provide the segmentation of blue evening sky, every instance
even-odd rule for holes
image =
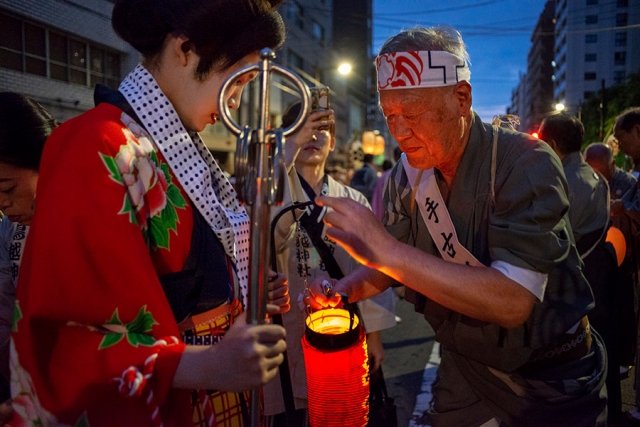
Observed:
[[[504,114],[511,101],[511,92],[517,85],[520,73],[525,73],[527,56],[531,44],[530,37],[547,0],[373,0],[373,52],[376,53],[387,38],[403,29],[407,29],[416,25],[429,26],[441,24],[451,25],[461,32],[471,59],[471,83],[473,90],[473,108],[484,121],[490,121],[494,114]]]

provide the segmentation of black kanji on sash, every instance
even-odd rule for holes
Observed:
[[[436,224],[440,222],[439,221],[436,210],[440,204],[435,202],[435,201],[430,199],[430,197],[427,197],[425,203],[426,211],[429,213],[428,220],[432,220],[432,217],[434,217],[434,221]]]
[[[297,271],[300,277],[306,277],[310,275],[310,267],[301,263],[299,263],[297,267]]]
[[[12,260],[20,260],[22,242],[17,241],[19,242],[12,242],[9,247],[9,259]]]
[[[26,235],[26,226],[18,225],[16,228],[12,238],[14,240],[21,240],[25,239]]]
[[[445,240],[444,244],[441,251],[445,251],[447,255],[448,255],[452,258],[455,258],[456,252],[454,248],[452,243],[450,243],[450,239],[451,240],[453,236],[453,232],[450,232],[448,236],[444,233],[441,233],[441,234]]]
[[[310,256],[310,255],[309,251],[305,250],[298,250],[296,254],[296,255],[298,262],[306,262],[309,260]]]

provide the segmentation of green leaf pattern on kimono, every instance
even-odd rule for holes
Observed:
[[[104,324],[102,328],[106,333],[98,348],[103,349],[113,346],[118,343],[126,336],[127,340],[132,346],[137,347],[140,345],[147,346],[152,346],[156,340],[149,333],[152,329],[153,325],[158,324],[154,319],[151,313],[146,311],[146,306],[142,306],[135,319],[125,324],[120,320],[117,307],[109,320]]]
[[[23,317],[22,314],[19,304],[20,303],[17,299],[14,304],[14,309],[12,323],[12,332],[17,332],[18,330],[18,324],[19,320]]]
[[[79,418],[75,425],[75,427],[90,427],[90,425],[87,418],[86,413]]]
[[[126,193],[119,214],[128,215],[130,222],[140,226],[144,236],[145,242],[150,248],[155,250],[159,248],[169,249],[170,243],[170,230],[177,234],[177,225],[179,218],[176,209],[183,209],[188,205],[177,186],[173,183],[169,167],[166,163],[161,163],[148,133],[126,114],[122,113],[121,120],[128,127],[121,129],[126,139],[126,144],[121,145],[118,153],[114,157],[100,152],[101,159],[109,173],[110,179],[126,187]]]

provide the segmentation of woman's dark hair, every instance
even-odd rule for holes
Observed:
[[[0,92],[0,162],[27,169],[38,171],[41,157],[45,142],[53,130],[58,124],[54,118],[38,103],[20,94],[11,92]]]
[[[249,54],[267,47],[275,49],[284,42],[284,24],[281,17],[275,10],[282,0],[116,0],[112,15],[112,25],[117,34],[141,53],[147,59],[152,59],[161,52],[167,35],[183,35],[189,39],[188,46],[201,58],[196,70],[196,78],[204,80],[212,70],[221,71],[228,68]]]

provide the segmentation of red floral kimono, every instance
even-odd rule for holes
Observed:
[[[196,393],[170,387],[185,346],[178,326],[159,280],[159,275],[181,271],[189,253],[194,222],[192,207],[185,191],[146,131],[120,109],[110,104],[103,103],[82,115],[61,125],[48,140],[42,159],[37,195],[37,205],[19,277],[11,357],[13,403],[18,419],[14,425],[47,426],[192,426],[195,418],[207,415],[191,409]]]

